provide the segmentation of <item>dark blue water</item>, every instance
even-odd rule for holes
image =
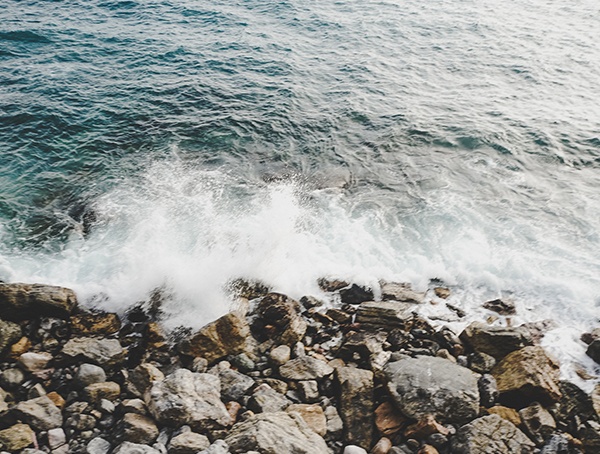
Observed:
[[[158,285],[170,288],[172,323],[199,324],[227,310],[227,296],[221,291],[229,280],[241,276],[260,279],[294,296],[317,292],[316,277],[334,275],[377,286],[377,279],[398,279],[425,290],[433,277],[454,288],[456,301],[479,317],[487,314],[478,306],[485,297],[510,296],[517,301],[523,321],[549,317],[561,320],[562,336],[576,344],[576,333],[598,322],[600,307],[600,29],[600,4],[591,0],[432,1],[300,2],[174,0],[116,1],[2,1],[0,9],[0,279],[49,282],[75,287],[83,300],[119,309],[146,297]]]

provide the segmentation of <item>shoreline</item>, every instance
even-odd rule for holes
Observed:
[[[424,303],[424,295],[403,284],[386,283],[379,302],[370,290],[344,281],[320,280],[321,289],[339,297],[340,306],[324,308],[322,301],[306,296],[297,301],[253,283],[239,282],[236,291],[241,307],[196,331],[181,329],[166,334],[160,326],[160,300],[131,308],[124,316],[79,307],[73,290],[36,284],[0,284],[0,445],[8,452],[118,454],[131,453],[218,454],[290,452],[301,453],[449,454],[502,453],[600,453],[600,384],[589,395],[570,382],[559,380],[559,365],[538,343],[550,326],[547,321],[500,327],[474,321],[459,334],[444,326],[437,328],[414,310]],[[600,329],[582,334],[590,357],[600,364]],[[481,302],[500,317],[511,317],[515,309],[508,300]],[[450,290],[437,286],[436,295],[445,300]]]

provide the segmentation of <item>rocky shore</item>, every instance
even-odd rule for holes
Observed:
[[[573,384],[559,380],[559,364],[538,345],[548,322],[512,327],[473,323],[459,334],[444,326],[437,328],[414,312],[425,296],[402,284],[384,283],[380,302],[369,289],[334,280],[321,280],[320,286],[340,301],[338,307],[328,308],[311,296],[297,301],[257,284],[238,282],[234,287],[241,307],[194,332],[183,329],[166,334],[160,326],[160,291],[150,300],[121,315],[82,308],[70,289],[34,284],[0,284],[0,451],[29,453],[150,454],[225,454],[229,453],[300,454],[409,454],[600,453],[600,386],[589,395]],[[582,335],[590,357],[600,363],[600,329]],[[500,317],[510,316],[516,309],[507,301],[497,300],[484,303]],[[449,290],[435,287],[438,298],[447,298]]]

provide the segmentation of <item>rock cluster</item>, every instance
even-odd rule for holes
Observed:
[[[383,283],[380,301],[374,301],[374,291],[347,282],[322,280],[318,283],[326,292],[339,293],[340,307],[328,308],[311,296],[297,301],[261,286],[244,285],[250,298],[247,312],[232,312],[193,333],[179,330],[166,335],[155,318],[158,311],[146,310],[141,306],[120,315],[88,310],[78,306],[74,292],[64,288],[25,284],[0,284],[0,451],[15,453],[167,454],[304,454],[508,454],[512,453],[571,454],[600,452],[600,386],[590,396],[571,383],[559,380],[558,365],[538,344],[531,326],[497,327],[475,322],[459,334],[446,327],[436,328],[415,311],[428,300],[405,284]],[[484,303],[491,311],[512,316],[515,307],[500,300]],[[448,290],[437,286],[433,291],[439,298],[448,298]],[[583,337],[592,347],[599,337],[590,333]]]

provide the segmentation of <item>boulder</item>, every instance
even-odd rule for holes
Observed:
[[[315,404],[311,405],[307,404],[293,404],[287,407],[286,412],[290,413],[294,412],[298,413],[310,428],[316,433],[321,436],[325,436],[327,429],[327,421],[323,410],[320,405]]]
[[[67,443],[65,431],[61,428],[56,428],[48,431],[47,438],[48,436],[48,444],[51,449],[55,449],[61,447]]]
[[[72,335],[77,336],[105,336],[116,333],[118,332],[121,326],[121,322],[117,314],[105,312],[84,312],[70,316],[70,326]]]
[[[236,401],[242,398],[255,384],[254,379],[237,371],[230,369],[224,369],[219,371],[219,375],[221,386],[221,395],[224,401],[232,400]]]
[[[119,384],[115,382],[101,382],[97,383],[93,383],[89,385],[84,388],[84,393],[87,398],[89,402],[98,403],[103,399],[107,400],[112,401],[116,400],[120,395],[121,390]]]
[[[309,356],[301,356],[287,362],[279,368],[279,372],[282,378],[293,380],[315,380],[323,378],[333,373],[333,368],[323,361]]]
[[[63,420],[61,411],[54,403],[51,399],[46,396],[42,396],[40,397],[21,402],[16,406],[16,410],[20,417],[34,429],[44,431],[62,426]]]
[[[514,425],[518,427],[520,426],[522,422],[519,413],[515,409],[499,405],[497,405],[487,409],[488,414],[495,414],[510,422]]]
[[[542,347],[530,346],[509,354],[495,366],[491,373],[496,379],[499,394],[499,401],[508,406],[516,408],[522,408],[536,401],[544,405],[558,401],[562,395],[558,386],[559,376],[559,365],[555,360],[547,355]]]
[[[146,404],[151,415],[160,423],[172,427],[186,424],[199,431],[224,428],[231,423],[231,418],[220,398],[221,388],[218,375],[194,373],[186,369],[178,369],[163,380],[158,382],[154,382],[145,395]]]
[[[192,432],[185,432],[173,437],[170,441],[168,449],[169,454],[195,454],[206,449],[210,446],[210,441],[206,436]]]
[[[118,440],[135,443],[141,443],[150,444],[154,442],[159,435],[159,431],[154,421],[146,416],[134,413],[128,413],[123,416],[122,420],[118,423],[116,431]]]
[[[291,348],[287,345],[280,345],[272,349],[269,355],[269,358],[274,365],[279,366],[285,363],[290,360],[291,356]]]
[[[445,427],[436,421],[433,415],[427,415],[416,423],[411,425],[405,430],[404,435],[407,439],[423,439],[435,433],[441,434],[445,436],[450,435],[450,430]]]
[[[411,288],[410,284],[398,283],[383,283],[381,286],[382,300],[389,300],[414,304],[423,304],[426,293],[416,292]]]
[[[512,352],[534,344],[527,330],[519,328],[492,326],[487,325],[480,322],[473,322],[459,335],[460,339],[475,351],[485,353],[493,357],[498,360],[501,359]]]
[[[299,394],[301,400],[305,403],[314,403],[320,400],[320,393],[318,387],[318,382],[315,380],[298,381],[296,390]]]
[[[267,339],[274,339],[278,344],[292,345],[302,340],[307,329],[307,324],[300,314],[301,310],[300,304],[296,301],[284,295],[276,293],[270,293],[261,299],[256,308],[257,317],[253,324],[252,329],[257,339],[263,341]]]
[[[28,284],[16,283],[10,284],[0,283],[0,312],[5,317],[15,320],[30,318],[34,314],[40,314],[62,318],[68,317],[77,305],[77,299],[75,293],[70,289],[61,287],[37,284]]]
[[[344,423],[344,434],[343,439],[346,444],[356,444],[368,450],[371,446],[373,434],[374,379],[373,373],[371,371],[349,367],[337,367],[335,375],[338,393],[340,415]]]
[[[352,284],[350,287],[341,289],[339,292],[341,299],[342,303],[347,304],[359,304],[367,301],[371,301],[374,299],[374,295],[372,289]]]
[[[272,412],[277,412],[285,410],[291,403],[285,396],[272,389],[268,384],[262,384],[256,388],[248,401],[247,407],[255,413]]]
[[[126,359],[127,349],[123,348],[117,339],[108,339],[89,337],[71,338],[63,347],[62,352],[66,357],[74,360],[81,358],[95,364],[105,367],[111,367],[122,363]]]
[[[379,433],[387,437],[393,437],[405,427],[408,422],[407,418],[400,414],[390,402],[384,402],[375,409],[375,424]]]
[[[534,443],[530,440],[517,428],[511,423],[497,415],[490,415],[476,419],[470,423],[462,426],[451,440],[452,454],[526,454],[534,452],[535,447]]]
[[[460,366],[448,360],[435,357],[419,356],[415,358],[408,358],[388,364],[385,369],[388,382],[388,388],[396,404],[402,413],[409,418],[420,419],[430,414],[443,422],[461,423],[471,420],[478,414],[480,401],[477,375],[468,369]]]
[[[0,355],[8,347],[20,340],[22,335],[21,327],[17,324],[13,322],[5,321],[0,319]]]
[[[264,454],[279,454],[283,453],[306,454],[331,454],[324,440],[312,430],[297,413],[274,412],[276,413],[265,413],[252,416],[244,421],[237,424],[232,428],[224,440],[230,448],[231,454],[245,453],[249,451],[257,451]]]
[[[560,381],[558,385],[562,396],[557,404],[553,409],[553,415],[557,420],[566,425],[572,433],[576,434],[581,422],[596,418],[593,402],[591,396],[586,393],[573,383],[565,381]]]
[[[37,353],[35,352],[26,352],[21,355],[18,360],[19,366],[23,369],[30,372],[38,372],[46,368],[48,364],[52,359],[53,357],[50,353],[44,352]]]
[[[108,454],[111,448],[111,444],[103,438],[98,437],[94,438],[87,444],[85,453],[89,454]]]
[[[8,428],[0,431],[0,450],[12,452],[17,452],[22,450],[33,444],[35,437],[33,430],[26,424],[16,424]]]
[[[161,381],[165,378],[163,373],[155,366],[149,363],[142,363],[136,367],[128,374],[127,381],[127,387],[130,392],[136,396],[142,397],[152,384],[156,382]]]
[[[178,346],[178,350],[182,354],[195,357],[203,357],[211,363],[225,356],[241,353],[246,347],[246,341],[250,333],[248,322],[242,313],[236,312],[230,312],[202,328],[197,332],[183,340]]]
[[[371,301],[360,304],[357,310],[356,318],[356,322],[373,325],[405,328],[413,318],[413,314],[416,305],[408,303],[387,301],[375,302]]]
[[[207,448],[199,453],[197,454],[228,454],[230,453],[229,448],[225,442],[225,441],[221,440],[217,440]]]
[[[523,423],[524,428],[532,440],[539,446],[543,445],[545,440],[556,430],[556,423],[551,414],[538,403],[535,403],[519,411],[519,414]]]
[[[106,380],[106,375],[105,371],[101,367],[94,364],[85,363],[80,365],[75,376],[75,381],[77,385],[83,388],[94,383],[105,382]]]

